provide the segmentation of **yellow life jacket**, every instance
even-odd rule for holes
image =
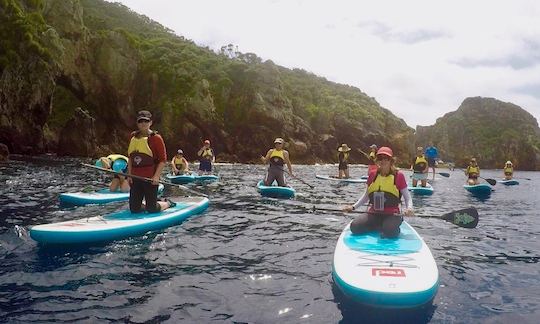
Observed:
[[[369,164],[372,165],[377,164],[375,163],[376,161],[376,153],[372,151],[372,152],[369,153],[369,160],[370,160]]]
[[[213,152],[211,148],[207,148],[209,149],[204,149],[201,155],[202,158],[207,160],[211,160],[213,156]]]
[[[155,164],[153,153],[149,145],[149,137],[155,135],[152,133],[147,136],[137,137],[137,135],[132,137],[128,148],[128,154],[129,158],[132,162],[132,167],[136,168],[139,167],[144,167],[151,166]]]
[[[424,155],[422,153],[422,156],[417,156],[413,165],[413,169],[415,173],[422,172],[423,172],[425,168],[428,163]]]
[[[513,173],[513,167],[505,167],[504,169],[504,173]]]
[[[384,207],[398,207],[401,199],[401,194],[396,185],[396,176],[398,175],[391,174],[387,176],[382,176],[378,173],[377,173],[374,180],[368,187],[368,194],[370,203],[373,204],[373,192],[384,192],[385,200]]]
[[[173,163],[177,169],[182,171],[186,169],[186,164],[184,162],[183,158],[177,158],[176,155],[173,158]]]
[[[467,168],[467,173],[468,175],[473,174],[479,175],[480,171],[479,167],[477,166],[474,167],[469,165]]]
[[[349,152],[339,152],[338,155],[338,161],[341,162],[347,162],[349,157]]]
[[[270,165],[275,166],[283,166],[285,162],[284,161],[284,150],[281,150],[273,149],[271,154],[270,157]]]
[[[108,159],[112,162],[117,161],[115,160],[121,159],[125,161],[126,162],[128,162],[128,158],[126,156],[119,154],[112,154],[108,156],[107,155],[107,160]]]

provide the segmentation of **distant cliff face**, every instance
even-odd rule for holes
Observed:
[[[0,143],[6,144],[13,153],[32,153],[55,152],[61,155],[96,156],[113,152],[126,153],[129,132],[136,128],[134,116],[139,109],[150,109],[155,117],[153,127],[164,137],[169,154],[182,147],[189,159],[193,159],[202,141],[208,137],[221,160],[245,162],[255,161],[270,148],[275,137],[285,137],[293,162],[336,162],[336,149],[342,142],[365,151],[370,144],[390,145],[402,161],[409,161],[408,149],[414,138],[412,129],[357,88],[333,83],[302,70],[283,68],[269,61],[263,62],[255,54],[235,52],[232,46],[224,47],[220,53],[199,47],[144,16],[138,15],[122,5],[98,0],[31,0],[24,1],[6,0],[6,8],[0,8],[0,31],[4,38],[0,45]],[[351,154],[352,162],[367,162],[356,149]]]
[[[518,106],[491,98],[474,97],[465,99],[458,109],[443,116],[432,126],[425,127],[419,126],[416,131],[416,145],[427,145],[430,140],[438,147],[441,158],[447,161],[456,161],[458,165],[465,166],[471,157],[477,157],[480,167],[489,168],[502,168],[506,160],[511,160],[517,169],[528,170],[540,170],[540,131],[536,119],[530,114]]]

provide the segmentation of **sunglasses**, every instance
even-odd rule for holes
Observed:
[[[391,157],[390,157],[386,155],[378,155],[377,158],[377,160],[383,161],[381,160],[391,160]]]
[[[140,119],[136,121],[138,122],[136,123],[149,123],[150,121],[151,120],[144,119]]]

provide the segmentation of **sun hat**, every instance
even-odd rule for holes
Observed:
[[[393,152],[391,148],[387,147],[383,147],[379,148],[376,154],[379,155],[386,155],[390,157],[393,157]]]
[[[350,146],[349,148],[347,144],[343,143],[338,149],[339,152],[346,152],[351,151],[351,150]]]
[[[284,140],[283,139],[278,137],[278,139],[277,137],[274,141],[274,143],[279,143],[283,144],[284,142]]]
[[[369,147],[371,148],[375,148],[376,150],[377,146],[378,145],[373,144]]]
[[[203,142],[206,144],[210,144],[210,140],[207,139]]]
[[[417,151],[423,151],[423,147],[419,146],[417,147]]]
[[[177,152],[177,154],[183,154],[183,150],[182,149],[178,149]]]

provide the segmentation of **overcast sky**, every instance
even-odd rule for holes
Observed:
[[[302,68],[333,81],[358,87],[411,126],[432,124],[445,113],[456,110],[466,97],[475,96],[491,97],[519,105],[540,119],[540,1],[457,0],[437,1],[397,0],[393,1],[335,0],[322,1],[310,0],[122,0],[121,2],[135,11],[145,15],[200,45],[216,49],[233,42],[242,53],[251,52],[289,68]]]

